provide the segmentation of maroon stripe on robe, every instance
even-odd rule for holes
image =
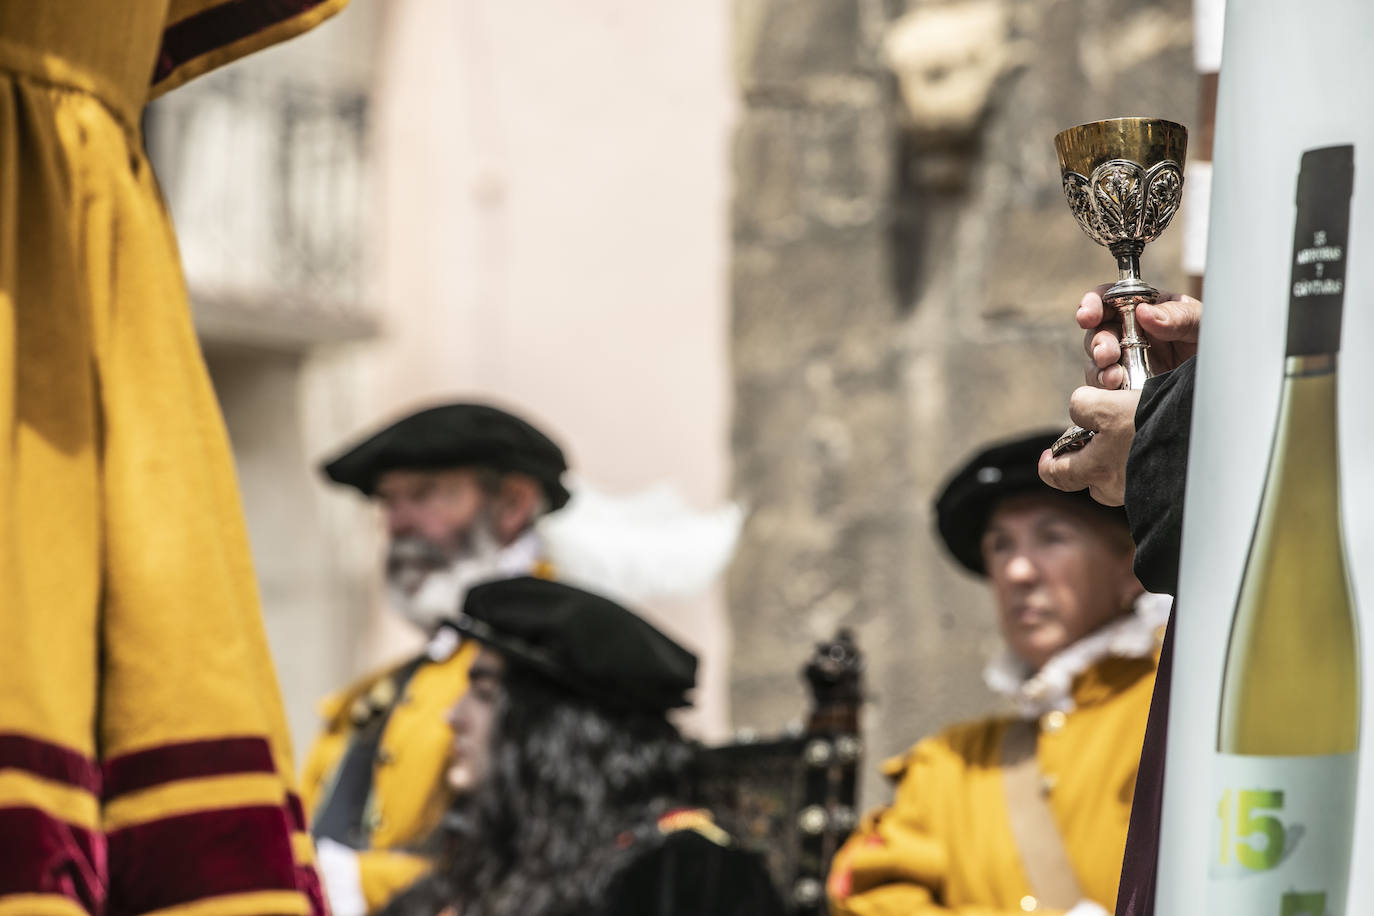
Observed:
[[[286,806],[292,829],[298,831],[307,831],[307,824],[303,804],[301,798],[295,792],[287,794]]]
[[[100,913],[104,904],[104,884],[100,876],[104,874],[105,847],[99,834],[67,823],[33,807],[0,808],[0,896],[18,894],[46,894],[67,897],[92,914]]]
[[[295,869],[297,889],[307,898],[312,916],[329,916],[330,911],[325,900],[325,893],[320,878],[314,868],[307,866],[297,865]]]
[[[95,793],[100,790],[99,770],[92,759],[72,749],[18,733],[0,733],[0,770],[9,769],[20,770],[53,781]]]
[[[109,800],[131,792],[183,779],[250,773],[275,773],[275,767],[268,742],[259,736],[184,742],[159,746],[108,759],[104,765],[104,799]]]
[[[178,67],[200,56],[253,35],[318,6],[323,0],[226,0],[221,3],[169,26],[165,31],[151,82],[155,84],[165,79]]]
[[[315,868],[307,865],[296,864],[297,887],[309,900],[312,916],[328,916],[329,912],[322,883]],[[296,832],[308,832],[302,799],[295,793],[288,793],[285,809],[291,829]]]
[[[220,895],[261,891],[302,891],[293,858],[286,814],[282,807],[245,807],[209,810],[180,815],[116,830],[108,835],[109,869],[109,905],[106,916],[132,916]]]
[[[1154,916],[1155,901],[1168,729],[1168,717],[1171,689],[1175,613],[1170,616],[1160,657],[1133,799],[1115,916]]]

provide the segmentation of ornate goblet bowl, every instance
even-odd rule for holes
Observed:
[[[1146,340],[1140,335],[1134,314],[1137,304],[1157,302],[1158,291],[1140,278],[1140,258],[1145,246],[1163,232],[1180,206],[1187,144],[1187,128],[1163,119],[1134,117],[1090,122],[1061,131],[1055,138],[1065,195],[1078,224],[1091,239],[1108,248],[1117,261],[1119,279],[1104,295],[1104,306],[1115,309],[1122,323],[1121,363],[1126,373],[1125,388],[1138,389],[1151,374]],[[1053,455],[1084,446],[1094,433],[1074,425],[1052,447]]]

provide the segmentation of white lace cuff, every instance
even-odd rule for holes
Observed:
[[[362,889],[360,868],[357,853],[349,847],[327,838],[317,840],[317,864],[333,916],[367,916],[367,907]]]

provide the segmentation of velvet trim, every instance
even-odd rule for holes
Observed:
[[[110,908],[105,916],[133,916],[222,895],[259,891],[298,891],[303,880],[294,864],[284,809],[274,807],[248,807],[204,811],[148,822],[111,832],[108,837]]]
[[[179,780],[232,774],[276,772],[269,744],[261,737],[240,737],[185,742],[158,746],[112,758],[104,763],[104,797],[107,801],[125,794]]]
[[[0,737],[0,769],[15,769],[94,793],[98,792],[100,787],[99,769],[91,758],[64,746],[17,733],[2,733]]]
[[[0,808],[0,900],[9,895],[46,894],[69,898],[90,913],[99,913],[104,903],[104,888],[99,876],[104,872],[105,847],[98,834],[69,824],[36,808]]]
[[[310,913],[316,916],[328,916],[330,910],[327,903],[324,889],[318,873],[313,867],[301,865],[294,866],[296,889],[306,897],[310,907]]]
[[[307,823],[303,803],[299,795],[293,792],[289,792],[286,799],[286,809],[292,831],[303,832],[307,830]]]
[[[228,0],[171,25],[165,30],[151,82],[155,85],[165,79],[180,66],[198,57],[258,33],[319,6],[325,0]]]

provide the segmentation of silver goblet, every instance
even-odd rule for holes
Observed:
[[[1158,291],[1140,278],[1140,257],[1146,244],[1163,232],[1178,209],[1181,200],[1188,129],[1175,122],[1153,118],[1121,118],[1087,123],[1061,131],[1055,138],[1064,192],[1076,220],[1090,238],[1109,249],[1116,259],[1120,278],[1104,295],[1104,307],[1115,309],[1122,323],[1121,362],[1126,374],[1124,388],[1139,389],[1150,375],[1148,344],[1139,332],[1135,317],[1136,305],[1157,302]],[[1094,433],[1074,425],[1051,447],[1054,455],[1084,446]]]

